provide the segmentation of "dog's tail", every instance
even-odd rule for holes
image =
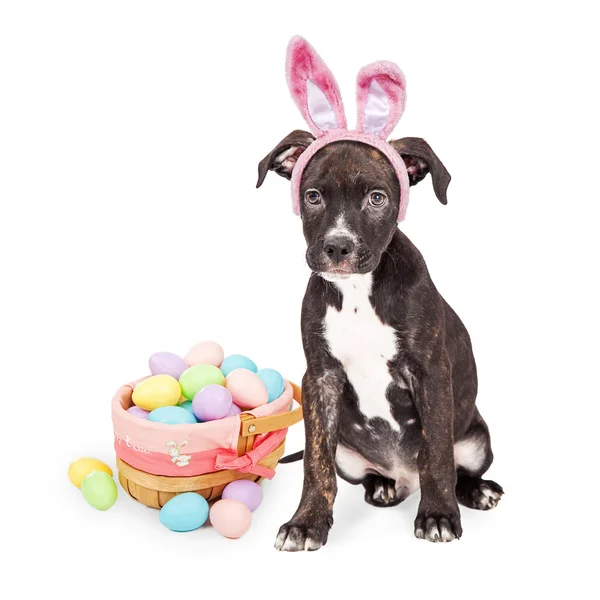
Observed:
[[[295,453],[286,456],[281,459],[280,459],[279,463],[283,463],[283,464],[295,462],[303,459],[304,451],[305,450],[302,450]]]

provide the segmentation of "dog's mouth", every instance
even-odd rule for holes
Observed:
[[[357,274],[357,272],[352,270],[341,268],[334,268],[326,271],[322,271],[318,273],[321,277],[327,280],[332,281],[348,279]]]

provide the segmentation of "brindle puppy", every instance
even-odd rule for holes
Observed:
[[[315,550],[325,544],[333,521],[333,505],[337,489],[336,472],[346,481],[364,486],[366,502],[383,507],[397,505],[420,486],[421,498],[415,523],[415,536],[426,540],[448,542],[462,536],[458,503],[483,511],[495,507],[504,492],[496,482],[481,479],[493,461],[488,427],[476,408],[477,374],[469,336],[459,317],[436,290],[420,252],[397,227],[399,183],[389,160],[376,149],[354,141],[338,141],[322,148],[307,165],[301,183],[301,216],[308,249],[305,257],[312,272],[302,307],[302,336],[307,364],[303,385],[306,438],[303,493],[296,514],[281,528],[275,544],[279,550]],[[415,137],[390,142],[405,160],[412,186],[431,172],[435,194],[444,205],[451,176],[426,142]],[[289,179],[298,157],[314,139],[309,132],[293,131],[260,163],[257,187],[261,185],[270,169]]]

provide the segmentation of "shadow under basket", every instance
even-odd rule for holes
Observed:
[[[116,462],[120,484],[131,497],[147,506],[159,509],[176,495],[187,492],[196,492],[208,500],[214,500],[220,497],[226,485],[236,480],[245,479],[258,482],[264,478],[256,474],[226,469],[200,475],[184,477],[155,475],[135,468],[117,457]],[[299,404],[297,408],[288,412],[271,416],[255,417],[249,413],[240,413],[240,429],[237,447],[237,456],[243,456],[252,449],[257,435],[288,428],[302,419],[302,392],[298,386],[290,382],[293,389],[293,398]],[[256,463],[274,471],[285,450],[285,439],[269,454]]]

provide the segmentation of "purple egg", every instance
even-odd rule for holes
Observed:
[[[236,415],[241,413],[242,411],[242,409],[234,403],[233,402],[231,408],[226,416],[227,417]]]
[[[236,500],[246,505],[250,511],[256,510],[261,504],[263,497],[263,492],[261,486],[254,482],[249,480],[237,480],[228,484],[224,489],[222,495],[222,499],[231,499]]]
[[[149,367],[152,375],[166,374],[178,380],[183,372],[188,369],[188,366],[184,359],[174,353],[168,352],[157,352],[152,355],[149,360]]]
[[[145,410],[140,407],[134,405],[126,410],[128,412],[134,416],[139,418],[146,419],[148,418],[149,413],[150,412]]]
[[[210,421],[220,419],[227,416],[232,406],[232,397],[229,391],[224,387],[217,384],[210,384],[198,391],[195,395],[192,402],[192,411],[197,418],[202,421]]]

